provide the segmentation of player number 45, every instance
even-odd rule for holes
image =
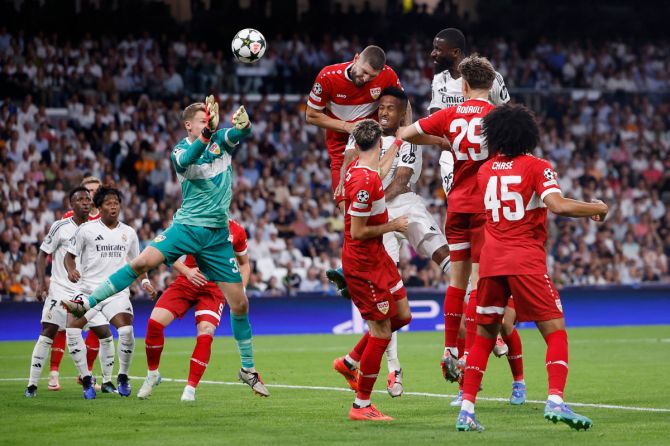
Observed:
[[[486,209],[491,210],[493,222],[500,222],[500,208],[502,207],[502,214],[507,221],[517,221],[522,219],[525,213],[523,199],[520,193],[509,191],[509,185],[521,184],[521,176],[492,176],[487,183],[484,200]],[[501,206],[501,200],[507,202],[514,201],[514,211],[510,206]],[[498,197],[498,178],[500,181],[500,200]]]

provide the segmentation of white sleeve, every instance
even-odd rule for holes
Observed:
[[[430,103],[428,107],[428,111],[435,108],[440,109],[444,108],[441,99],[441,95],[439,91],[438,78],[439,74],[434,76],[432,81],[431,88],[431,99]]]
[[[510,97],[507,88],[505,85],[503,77],[500,73],[496,72],[496,76],[489,94],[489,98],[492,103],[497,106],[500,106],[510,101]]]
[[[85,245],[85,231],[81,227],[77,229],[74,235],[70,240],[68,244],[67,251],[76,257],[80,257]]]
[[[59,221],[55,221],[51,227],[49,232],[43,241],[39,249],[47,254],[52,254],[58,248],[60,239],[59,234],[59,230],[63,224]]]
[[[356,149],[355,144],[355,140],[353,136],[353,135],[350,134],[344,151],[354,150]]]
[[[139,241],[137,235],[134,231],[130,230],[131,244],[130,242],[129,250],[127,255],[128,259],[132,261],[135,258],[139,255]]]
[[[404,167],[409,167],[414,171],[417,163],[417,151],[421,149],[413,144],[404,141],[399,150],[398,155],[398,161],[397,168]]]

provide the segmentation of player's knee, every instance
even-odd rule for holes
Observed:
[[[229,302],[231,312],[234,314],[238,315],[247,314],[248,312],[249,304],[248,306],[248,301],[245,296],[245,298],[240,300],[236,302]]]
[[[197,324],[197,334],[198,336],[203,335],[208,335],[213,337],[216,329],[216,326],[209,322],[201,322]]]
[[[51,339],[54,339],[58,331],[59,326],[52,324],[44,324],[41,332],[41,336],[43,336],[47,337]]]
[[[99,339],[103,339],[108,338],[112,336],[112,333],[109,325],[105,325],[101,326],[92,328],[91,329]]]
[[[127,325],[117,328],[118,335],[121,340],[130,340],[134,339],[134,330],[132,325]]]

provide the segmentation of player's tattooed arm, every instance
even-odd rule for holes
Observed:
[[[409,192],[411,190],[408,185],[411,178],[414,172],[412,168],[406,167],[399,167],[396,171],[395,176],[393,180],[385,190],[385,194],[386,200],[391,200],[397,196],[403,193]]]
[[[76,260],[75,256],[71,253],[67,252],[64,258],[64,265],[66,269],[68,276],[69,280],[74,283],[78,282],[81,276],[79,272],[76,268]]]
[[[37,257],[36,264],[36,271],[38,282],[38,288],[36,294],[36,296],[39,302],[44,302],[47,296],[48,290],[47,288],[45,275],[48,254],[44,251],[40,249]]]

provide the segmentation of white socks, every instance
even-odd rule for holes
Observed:
[[[392,336],[385,353],[387,360],[387,364],[389,372],[392,372],[400,370],[400,363],[398,359],[397,344],[397,332],[393,332]]]
[[[47,357],[48,357],[53,340],[45,336],[40,335],[35,345],[32,355],[29,381],[28,386],[34,385],[37,386]]]
[[[112,377],[115,360],[114,340],[112,335],[107,338],[99,339],[100,343],[99,358],[101,364],[102,374],[102,383],[112,382]]]
[[[557,395],[549,395],[547,400],[556,404],[561,404],[564,402],[563,398]]]
[[[474,413],[475,411],[475,407],[474,403],[467,400],[463,400],[461,406],[461,410],[464,410],[469,413]]]
[[[68,349],[81,378],[90,375],[90,371],[88,370],[86,354],[87,350],[82,334],[82,330],[77,328],[67,328],[66,333]]]
[[[135,339],[132,325],[129,325],[118,328],[117,330],[119,337],[118,345],[119,367],[119,374],[128,374],[135,347]]]

